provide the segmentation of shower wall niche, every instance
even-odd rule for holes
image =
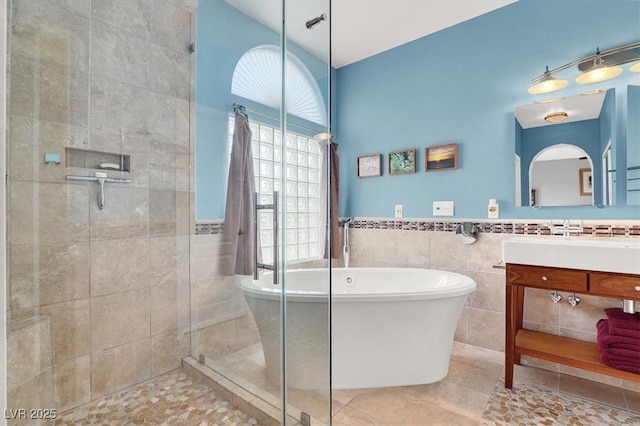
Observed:
[[[65,151],[66,167],[70,167],[88,169],[116,171],[131,172],[131,156],[123,153],[116,153],[93,151],[67,147]]]

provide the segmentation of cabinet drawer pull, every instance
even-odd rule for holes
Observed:
[[[546,276],[542,276],[542,280],[545,281],[549,280],[548,279]],[[639,285],[638,287],[640,287]]]
[[[640,285],[636,286],[633,288],[637,291],[640,291]]]

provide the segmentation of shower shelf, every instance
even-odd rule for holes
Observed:
[[[107,169],[125,172],[130,172],[131,162],[131,156],[119,153],[104,152],[67,147],[65,150],[66,154],[66,166],[70,167],[86,169],[103,170]]]
[[[98,201],[98,207],[101,211],[104,207],[105,203],[105,183],[130,183],[133,181],[131,179],[112,177],[108,177],[106,173],[99,172],[95,172],[95,176],[87,176],[67,175],[66,178],[67,180],[88,181],[93,181],[99,183],[99,189],[97,203]]]

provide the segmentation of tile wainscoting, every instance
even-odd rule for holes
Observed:
[[[477,282],[477,289],[468,299],[455,334],[456,341],[492,350],[504,351],[505,307],[505,271],[494,267],[502,261],[502,241],[513,237],[549,235],[551,223],[560,225],[562,220],[514,220],[488,221],[469,219],[481,230],[477,241],[470,245],[462,244],[455,233],[456,226],[466,220],[395,219],[391,218],[357,218],[349,223],[351,266],[404,267],[439,269],[453,271],[469,276]],[[527,289],[527,301],[524,313],[525,328],[596,342],[596,321],[605,317],[603,309],[617,305],[617,300],[583,295],[580,304],[574,307],[563,301],[557,304],[550,301],[546,290]],[[583,221],[582,238],[619,238],[640,240],[640,221]],[[552,371],[579,376],[611,385],[633,387],[637,386],[617,379],[525,357],[523,363],[548,369]],[[218,221],[208,227],[201,224],[196,228],[198,247],[208,246],[212,242],[219,239],[223,224]],[[237,310],[240,295],[231,289],[223,293],[227,301],[234,301]],[[212,265],[210,256],[205,257],[195,264]],[[342,258],[335,264],[342,267]],[[224,301],[216,300],[216,304]]]

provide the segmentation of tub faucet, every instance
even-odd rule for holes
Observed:
[[[349,224],[353,219],[353,217],[350,217],[343,220],[343,257],[345,269],[349,267],[350,259],[349,233],[348,232]]]

